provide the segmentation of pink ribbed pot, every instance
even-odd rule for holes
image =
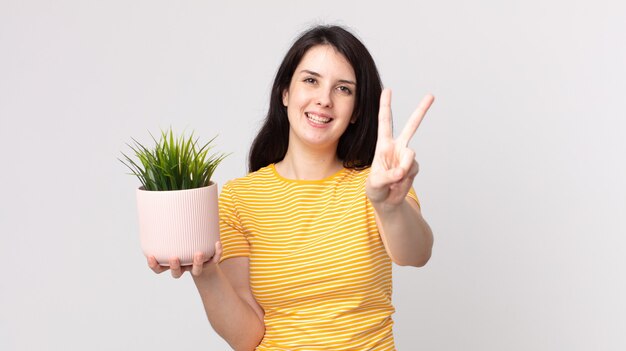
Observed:
[[[145,256],[153,255],[161,266],[169,266],[169,257],[178,257],[182,265],[192,265],[194,252],[203,251],[206,259],[213,256],[216,242],[219,238],[218,205],[217,184],[212,182],[209,186],[194,189],[163,191],[147,191],[140,187],[137,191],[137,200],[141,246]]]

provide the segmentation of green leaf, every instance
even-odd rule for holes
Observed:
[[[220,154],[216,153],[209,155],[209,151],[213,148],[213,143],[217,136],[213,137],[199,148],[199,139],[194,137],[193,131],[188,138],[184,134],[176,137],[171,127],[166,131],[162,130],[159,141],[150,133],[155,145],[152,149],[146,147],[133,138],[133,145],[127,144],[134,153],[138,162],[133,161],[130,157],[123,153],[124,160],[118,159],[131,170],[131,174],[136,175],[146,190],[173,190],[197,188],[208,185],[216,168],[229,154]]]

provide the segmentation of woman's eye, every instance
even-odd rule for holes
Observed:
[[[351,94],[352,92],[353,91],[349,88],[345,86],[339,86],[338,89],[343,93],[347,94]]]
[[[305,83],[314,84],[316,83],[316,80],[313,78],[305,78],[304,81]]]

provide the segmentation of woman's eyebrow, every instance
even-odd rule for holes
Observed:
[[[316,77],[322,77],[321,74],[318,73],[310,70],[304,69],[305,70],[301,70],[300,73],[304,73],[312,75]],[[338,82],[346,84],[351,84],[356,86],[356,82],[349,80],[342,79],[338,80]]]

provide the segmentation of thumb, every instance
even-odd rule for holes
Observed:
[[[223,251],[223,248],[220,240],[215,243],[215,252],[213,256],[210,261],[211,263],[215,263],[216,264],[220,262]]]

